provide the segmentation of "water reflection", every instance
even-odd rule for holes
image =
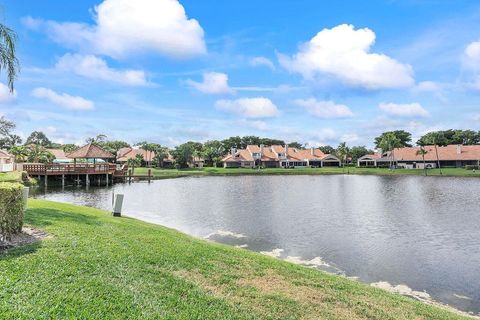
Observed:
[[[124,212],[131,216],[175,228],[198,237],[204,237],[215,232],[214,240],[236,245],[248,246],[251,250],[270,252],[279,248],[283,257],[295,257],[307,262],[319,258],[335,270],[340,270],[349,276],[356,276],[367,282],[387,281],[392,284],[405,284],[417,291],[427,291],[433,298],[465,310],[480,312],[480,212],[479,208],[480,180],[464,178],[349,176],[257,176],[188,178],[156,181],[151,183],[120,184],[107,188],[82,188],[50,189],[39,197],[111,210],[112,192],[125,194]],[[229,235],[224,232],[246,235],[240,238]]]

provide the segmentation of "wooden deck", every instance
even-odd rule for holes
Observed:
[[[106,174],[111,175],[114,177],[124,177],[128,169],[129,168],[125,166],[121,167],[117,167],[117,165],[108,163],[96,164],[76,163],[78,164],[24,164],[22,169],[30,175],[56,176],[63,175],[95,175]]]

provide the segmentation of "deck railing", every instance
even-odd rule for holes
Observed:
[[[117,168],[115,164],[111,164],[107,163],[103,164],[90,164],[81,163],[77,164],[23,164],[23,170],[32,175],[59,174],[107,174],[111,174],[115,172]]]

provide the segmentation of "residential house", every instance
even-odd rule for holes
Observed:
[[[340,166],[340,160],[333,155],[324,154],[320,149],[313,148],[309,149],[301,149],[288,147],[287,145],[283,146],[277,145],[269,146],[259,145],[261,146],[250,145],[245,149],[232,149],[230,153],[223,158],[224,167],[229,168],[247,167],[250,168],[256,167],[277,168],[281,167],[286,168],[309,167]]]
[[[430,168],[438,168],[437,155],[438,150],[438,157],[441,167],[463,167],[467,165],[479,165],[480,161],[480,145],[458,145],[438,146],[436,151],[435,146],[432,145],[423,147],[427,154],[424,155],[425,161],[425,167]],[[383,153],[381,152],[371,155],[364,156],[358,159],[358,166],[388,166],[391,164],[396,167],[412,169],[424,169],[424,161],[422,156],[419,152],[421,147],[405,147],[403,148],[396,148],[392,151]]]
[[[55,158],[53,161],[53,163],[69,163],[73,162],[73,159],[67,157],[63,149],[47,149],[45,150],[52,154]]]
[[[124,147],[126,148],[121,148],[117,153],[117,157],[116,162],[122,164],[128,162],[128,160],[133,159],[134,159],[139,155],[140,155],[147,166],[149,166],[153,163],[155,156],[155,152],[145,150],[141,148]]]
[[[15,157],[4,150],[0,150],[0,172],[7,172],[14,171],[15,169]]]

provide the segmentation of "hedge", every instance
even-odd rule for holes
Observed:
[[[23,185],[19,183],[2,182],[0,185],[0,240],[11,240],[11,234],[20,233],[23,225],[24,211],[23,190]]]

